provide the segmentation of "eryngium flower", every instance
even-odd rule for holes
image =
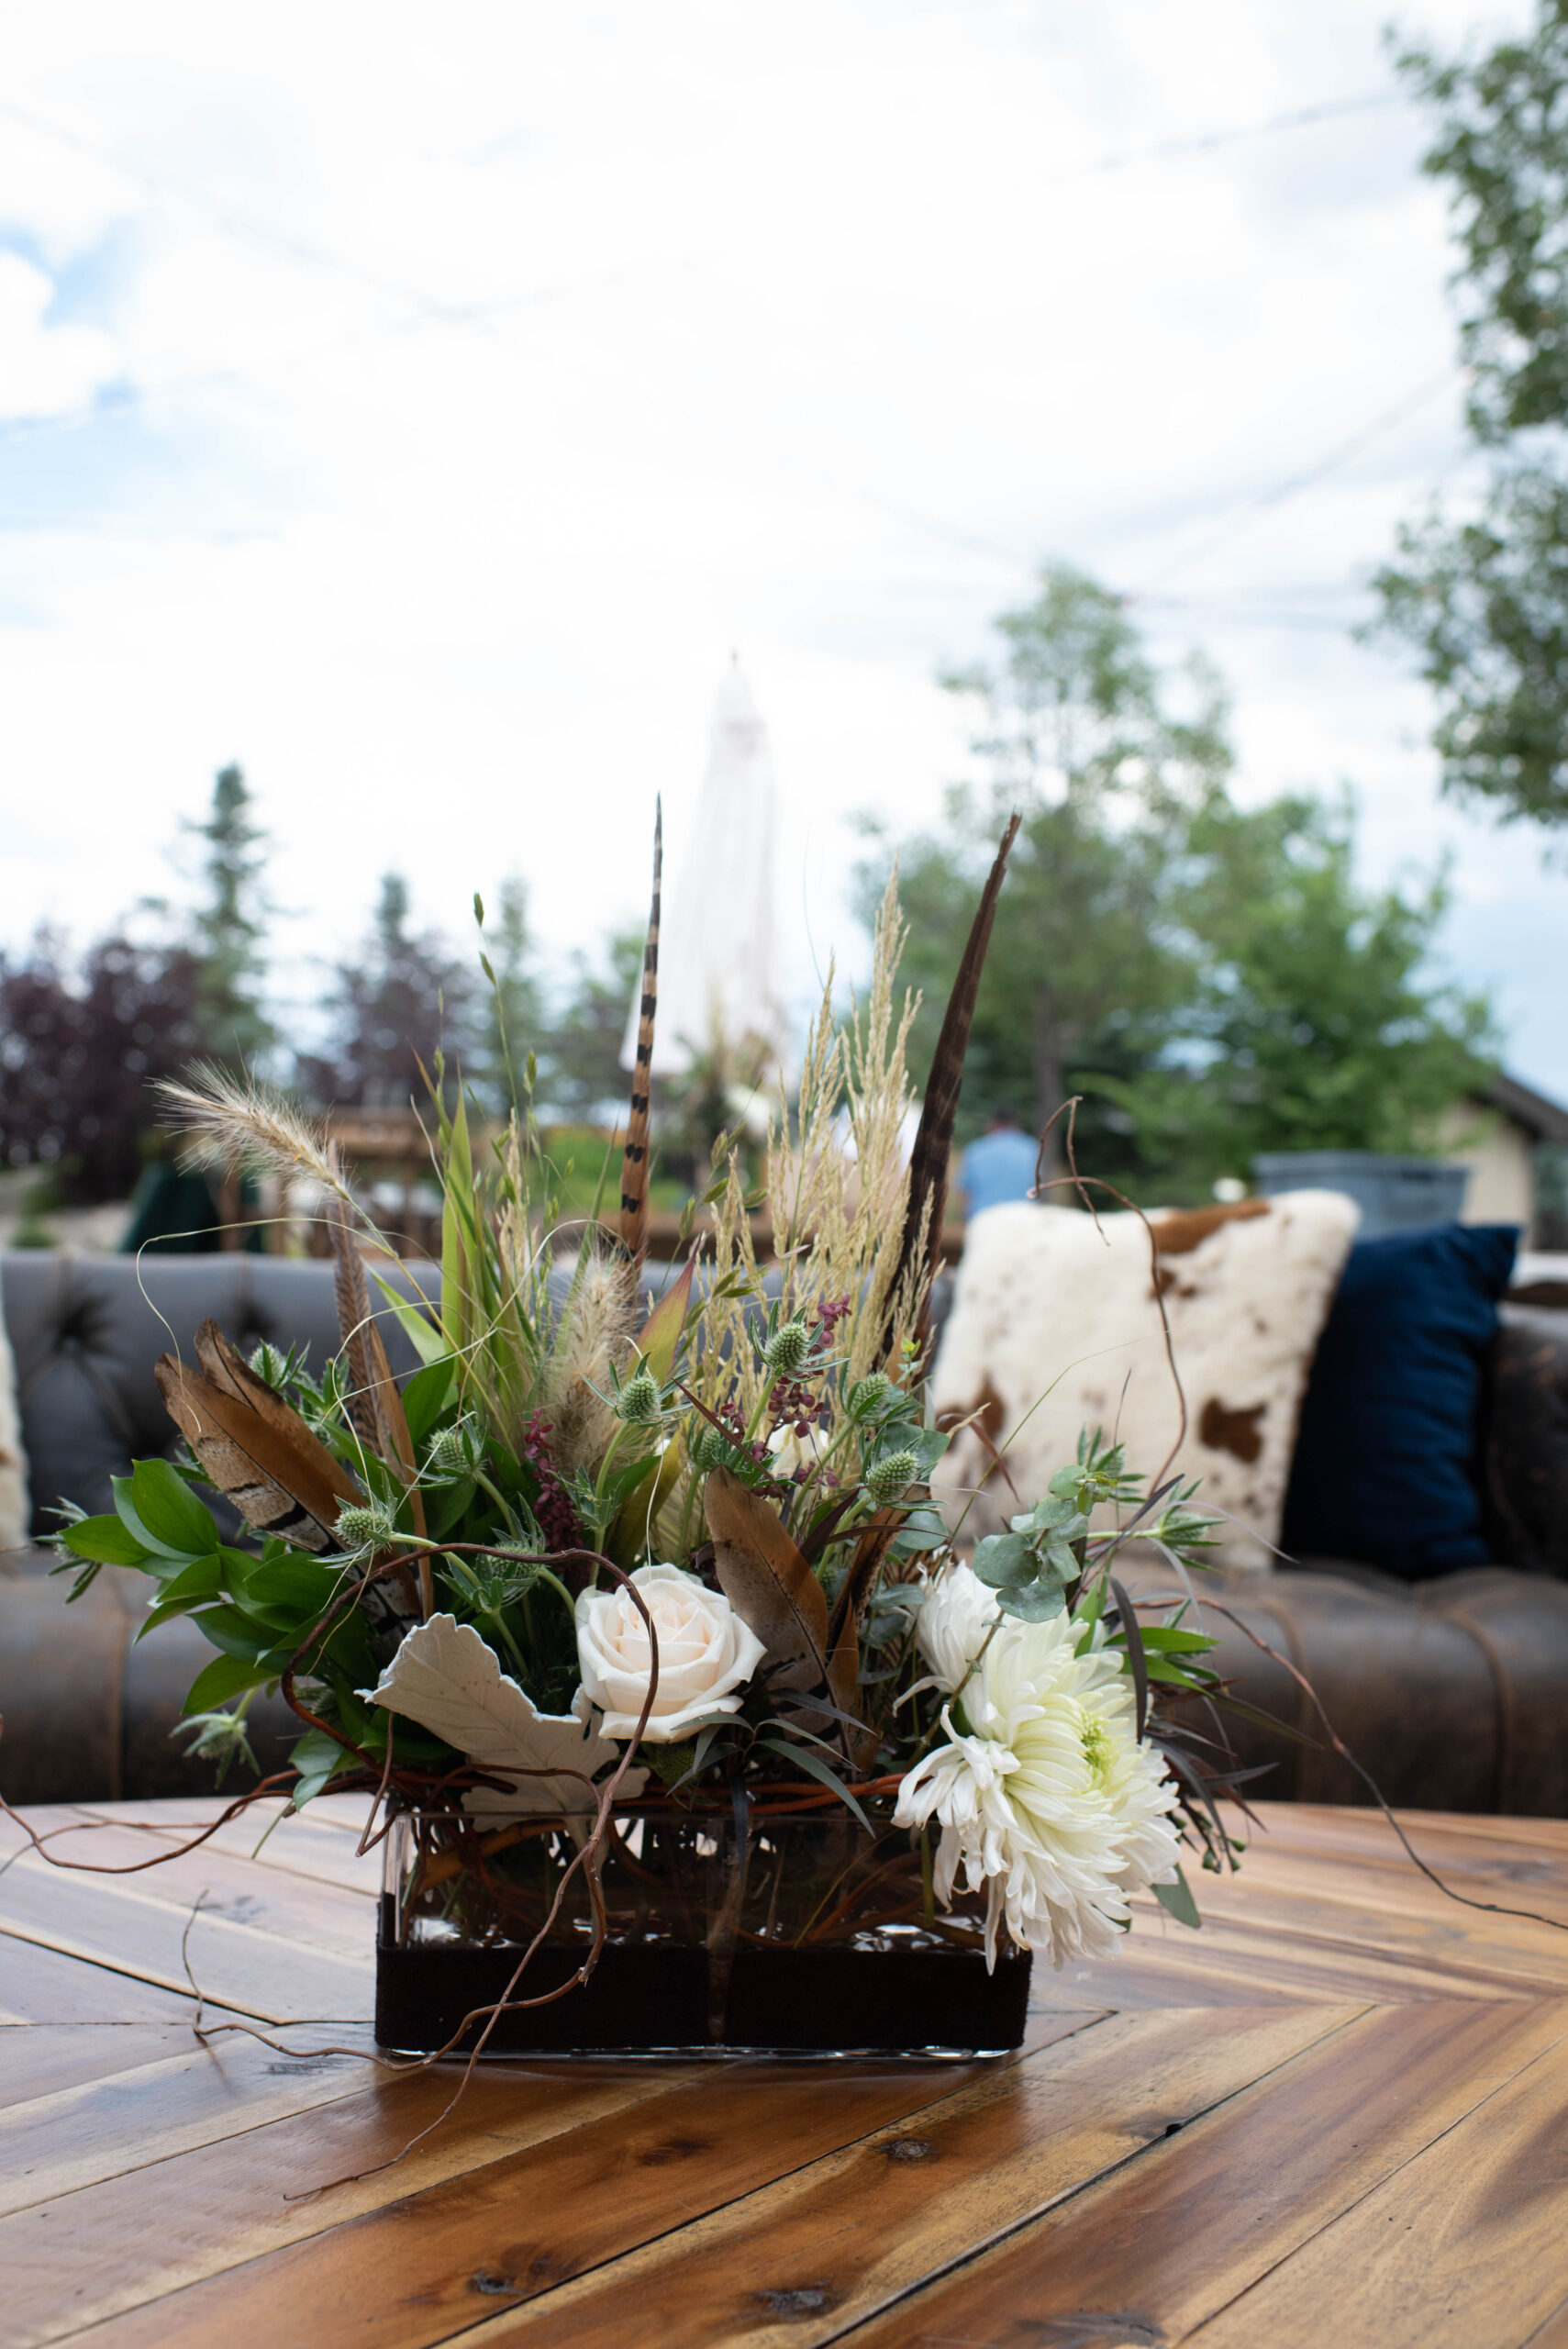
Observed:
[[[948,1706],[940,1717],[949,1740],[910,1769],[900,1787],[895,1823],[917,1828],[934,1816],[942,1829],[934,1871],[938,1898],[949,1900],[961,1866],[970,1889],[987,1888],[986,1952],[994,1965],[998,1928],[1004,1920],[1014,1942],[1044,1953],[1057,1967],[1072,1956],[1108,1957],[1118,1953],[1132,1892],[1175,1880],[1180,1845],[1172,1820],[1176,1797],[1161,1758],[1137,1738],[1133,1694],[1118,1652],[1105,1647],[1099,1625],[1082,1656],[1074,1651],[1083,1628],[1066,1613],[1040,1624],[1006,1620],[992,1637],[962,1692],[961,1727]]]
[[[660,1419],[662,1399],[658,1383],[648,1370],[640,1369],[620,1387],[612,1406],[617,1418],[628,1425],[652,1425]]]
[[[873,1502],[883,1506],[896,1501],[915,1480],[918,1473],[918,1463],[914,1453],[906,1449],[883,1456],[866,1471],[864,1481],[867,1493]]]
[[[806,1364],[810,1349],[810,1333],[803,1320],[795,1319],[782,1323],[762,1349],[762,1361],[768,1371],[776,1376],[797,1377]]]

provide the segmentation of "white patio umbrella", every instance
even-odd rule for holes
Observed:
[[[655,1074],[683,1074],[698,1056],[751,1037],[763,1041],[776,1063],[783,1055],[787,1035],[777,974],[773,915],[774,780],[765,729],[738,662],[733,659],[715,701],[706,770],[691,829],[675,863],[673,885],[664,898],[661,929],[658,1004],[652,1066]],[[640,983],[631,1003],[622,1052],[623,1066],[634,1064]]]

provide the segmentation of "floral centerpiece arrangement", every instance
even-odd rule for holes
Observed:
[[[434,1073],[431,1145],[444,1197],[440,1280],[406,1265],[360,1214],[327,1141],[279,1098],[206,1074],[177,1096],[197,1146],[231,1162],[265,1159],[321,1184],[335,1255],[342,1349],[322,1364],[264,1344],[244,1360],[212,1322],[157,1375],[186,1455],[138,1463],[108,1515],[70,1522],[58,1538],[88,1579],[102,1563],[140,1568],[156,1585],[144,1632],[189,1614],[216,1650],[186,1705],[200,1745],[219,1756],[243,1746],[251,1698],[275,1686],[301,1722],[286,1784],[297,1807],[329,1788],[370,1791],[390,1858],[380,1933],[378,2034],[391,2047],[1002,2048],[1020,2037],[1029,1958],[1114,1953],[1143,1887],[1195,1923],[1180,1862],[1184,1840],[1212,1868],[1234,1862],[1215,1806],[1214,1675],[1184,1603],[1140,1623],[1117,1576],[1124,1542],[1152,1541],[1184,1571],[1201,1562],[1207,1525],[1175,1482],[1151,1492],[1098,1435],[973,1552],[932,1505],[928,1478],[950,1440],[927,1398],[930,1299],[962,1054],[1010,833],[997,857],[947,1013],[911,1163],[901,1152],[911,1004],[894,997],[902,928],[892,884],[880,916],[869,996],[843,1027],[824,996],[793,1111],[781,1096],[767,1159],[775,1262],[758,1264],[737,1158],[716,1148],[710,1230],[660,1277],[645,1265],[650,1060],[657,996],[658,863],[618,1218],[559,1254],[550,1165],[527,1105],[478,1164],[461,1089]],[[372,1304],[401,1322],[422,1365],[398,1386]],[[243,1530],[226,1539],[202,1494],[222,1495]]]

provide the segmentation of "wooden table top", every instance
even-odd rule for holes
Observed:
[[[1261,2349],[1568,2348],[1568,1932],[1455,1906],[1418,1876],[1377,1814],[1275,1805],[1236,1880],[1200,1879],[1206,1927],[1190,1933],[1151,1905],[1120,1960],[1040,1975],[1027,2048],[996,2065],[492,2064],[478,2071],[450,2120],[385,2167],[448,2100],[453,2071],[392,2076],[352,2051],[369,2047],[375,1862],[353,1857],[359,1806],[321,1800],[257,1846],[256,1814],[165,1867],[114,1877],[51,1870],[1,1820],[0,2024],[0,2343],[176,2349],[239,2338],[287,2349],[412,2349],[452,2340],[616,2349],[829,2343],[986,2349]],[[1568,1919],[1568,1823],[1409,1814],[1416,1846],[1462,1891]],[[82,1822],[53,1852],[110,1864],[138,1859],[216,1805],[157,1803],[28,1813],[38,1831]],[[217,2020],[247,2020],[279,2043],[234,2032],[200,2045],[180,1945]]]

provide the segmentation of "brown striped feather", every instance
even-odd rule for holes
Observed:
[[[898,1280],[903,1281],[921,1251],[924,1221],[925,1275],[932,1278],[940,1264],[951,1152],[964,1063],[981,977],[1007,860],[1022,819],[1016,811],[1006,828],[976,911],[947,1006],[926,1089],[911,1162],[909,1196],[899,1259]],[[922,1306],[916,1334],[924,1349],[929,1330],[929,1302]]]
[[[339,1508],[362,1498],[353,1480],[292,1408],[251,1371],[211,1319],[203,1323],[195,1339],[197,1367],[164,1354],[154,1372],[165,1406],[215,1487],[226,1494],[246,1522],[262,1533],[274,1533],[298,1547],[318,1552],[331,1545]]]

